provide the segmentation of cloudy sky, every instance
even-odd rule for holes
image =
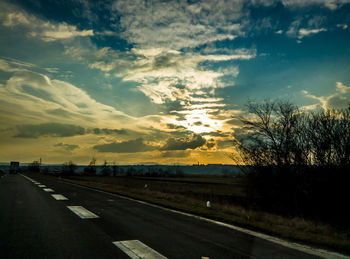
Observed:
[[[344,107],[350,100],[350,0],[251,0],[166,1],[156,0],[151,1],[37,0],[0,0],[0,161],[18,160],[26,163],[42,158],[44,163],[62,163],[69,160],[82,164],[87,163],[94,157],[101,163],[105,160],[119,164],[158,163],[164,164],[233,163],[226,155],[233,152],[233,135],[239,133],[240,127],[232,117],[246,113],[244,104],[249,100],[288,99],[306,109],[317,109],[321,107]]]

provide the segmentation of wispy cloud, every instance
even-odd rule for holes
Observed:
[[[96,145],[92,148],[99,151],[100,152],[124,153],[129,153],[144,152],[151,151],[156,149],[156,146],[150,145],[146,143],[145,142],[142,138],[138,138],[138,139],[126,141],[110,143],[104,144]]]
[[[328,30],[324,28],[315,29],[311,29],[301,28],[300,30],[299,28],[298,34],[298,38],[301,39],[304,37],[309,36],[313,34],[315,34],[326,31]]]
[[[322,108],[326,109],[329,108],[344,108],[349,107],[350,103],[350,86],[346,86],[341,82],[336,82],[336,89],[335,93],[332,94],[327,96],[317,96],[312,94],[307,91],[303,90],[302,93],[307,97],[318,101]],[[311,106],[314,107],[315,109],[315,106]]]
[[[340,7],[344,4],[349,3],[349,1],[347,0],[310,0],[306,1],[302,0],[282,0],[283,5],[287,7],[294,8],[301,8],[307,6],[314,5],[318,5],[323,6],[331,10],[334,10]]]
[[[224,87],[226,86],[220,78],[225,75],[238,76],[238,71],[237,67],[216,70],[206,69],[202,66],[200,66],[201,62],[215,62],[241,60],[248,60],[256,57],[256,50],[240,49],[233,50],[228,54],[211,54],[214,50],[205,50],[206,54],[198,54],[193,52],[171,51],[162,50],[161,48],[156,48],[145,50],[135,48],[128,52],[121,53],[107,48],[96,50],[94,55],[72,47],[66,50],[67,54],[75,55],[78,58],[84,58],[91,59],[90,68],[98,69],[104,72],[114,72],[115,76],[123,78],[123,81],[131,81],[139,83],[139,89],[154,102],[160,104],[168,100],[173,101],[176,99],[189,99],[191,91],[195,89]]]
[[[229,39],[233,39],[240,33],[242,24],[237,21],[244,15],[243,6],[243,2],[219,1],[203,1],[191,4],[183,1],[179,2],[172,2],[152,1],[152,3],[147,3],[141,0],[137,1],[127,1],[116,1],[113,5],[113,9],[120,18],[120,27],[123,29],[122,36],[140,48],[148,49],[157,46],[166,49],[174,49],[179,50],[185,48],[190,48],[207,43]]]
[[[21,25],[29,25],[31,22],[31,18],[28,19],[27,16],[29,15],[26,15],[22,12],[9,12],[11,13],[7,13],[4,20],[3,21],[3,25],[7,27],[13,27]],[[31,17],[33,17],[32,15]]]
[[[33,124],[17,125],[17,128],[16,126],[18,133],[13,137],[22,138],[37,138],[41,136],[51,136],[64,137],[68,137],[85,134],[85,129],[79,126],[74,125],[70,124],[52,123],[43,123],[41,124]]]
[[[18,27],[24,28],[26,30],[29,37],[35,37],[48,42],[52,41],[68,39],[76,37],[81,37],[94,36],[94,33],[92,29],[86,30],[80,30],[74,25],[70,25],[65,22],[58,23],[45,20],[39,18],[15,7],[10,5],[4,10],[8,11],[4,13],[1,11],[2,20],[2,24],[7,27],[14,29]]]
[[[348,28],[348,25],[346,24],[339,24],[335,25],[339,28],[345,29],[344,30]]]
[[[78,30],[77,27],[63,22],[59,24],[45,23],[45,25],[38,25],[45,27],[41,30],[43,31],[35,32],[31,32],[28,34],[32,37],[38,37],[45,41],[51,41],[67,39],[77,37],[83,37],[92,36],[94,35],[93,30]]]
[[[71,151],[75,149],[79,148],[79,145],[71,144],[67,144],[60,142],[62,143],[58,143],[54,145],[54,147],[63,148],[64,150]]]
[[[287,35],[291,37],[295,37],[300,40],[306,37],[317,34],[321,32],[326,32],[327,30],[326,28],[322,27],[322,26],[324,22],[324,17],[316,16],[308,19],[305,19],[299,18],[292,22],[287,31],[286,32]]]
[[[14,73],[0,89],[1,110],[7,110],[12,106],[11,113],[16,113],[19,117],[9,115],[8,123],[18,121],[24,123],[32,123],[34,118],[39,123],[50,121],[59,120],[64,123],[78,123],[82,125],[93,127],[97,122],[100,126],[105,125],[110,127],[110,120],[117,117],[119,122],[123,122],[126,126],[134,123],[136,119],[110,106],[105,105],[98,102],[92,98],[83,90],[71,84],[61,80],[51,79],[47,76],[39,73],[27,70],[19,70],[15,69],[5,62],[8,65],[4,68],[0,65],[0,69]]]
[[[7,72],[11,72],[26,71],[29,69],[36,67],[36,65],[18,60],[10,58],[0,58],[0,70]]]
[[[206,141],[202,136],[198,135],[194,135],[190,138],[169,138],[164,146],[159,149],[162,150],[180,150],[195,149],[202,146],[206,143]]]

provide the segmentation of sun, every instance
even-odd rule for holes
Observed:
[[[208,115],[209,109],[194,109],[192,110],[186,110],[179,112],[183,114],[184,114],[184,119],[185,120],[173,122],[176,124],[180,125],[193,132],[197,134],[204,133],[213,132],[221,129],[222,125],[222,122],[218,120],[211,119],[211,115],[209,113]]]

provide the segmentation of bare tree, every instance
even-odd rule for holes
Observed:
[[[300,111],[296,106],[287,101],[266,101],[261,104],[250,102],[246,105],[249,115],[238,118],[244,126],[243,134],[236,136],[236,147],[244,165],[250,165],[246,174],[251,184],[248,189],[263,207],[284,213],[321,215],[325,217],[333,217],[334,221],[339,221],[339,216],[335,217],[331,212],[338,210],[343,206],[342,199],[350,195],[348,184],[350,180],[350,176],[347,172],[350,165],[350,106],[346,109],[332,109],[320,110],[308,113]],[[348,219],[343,216],[344,223]]]
[[[350,166],[350,106],[346,109],[330,109],[312,113],[309,118],[309,124],[307,128],[307,137],[312,148],[311,147],[312,164],[319,166]]]
[[[94,157],[91,158],[93,159],[89,162],[89,166],[85,168],[84,169],[84,174],[89,175],[95,175],[96,173],[96,158]]]
[[[252,115],[249,117],[240,117],[239,119],[245,126],[246,134],[238,136],[237,147],[245,163],[256,166],[288,166],[297,163],[301,164],[306,163],[307,155],[304,150],[308,148],[304,144],[304,136],[301,134],[303,126],[303,115],[296,106],[287,101],[266,101],[261,104],[250,102],[247,104],[248,112]]]
[[[108,160],[104,160],[104,165],[103,163],[102,169],[101,171],[103,176],[106,176],[110,174],[111,172],[110,168],[107,161]]]
[[[68,161],[63,164],[63,174],[66,175],[73,175],[75,172],[77,165],[72,161]]]

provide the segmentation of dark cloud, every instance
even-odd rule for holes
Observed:
[[[18,133],[13,137],[22,138],[37,138],[43,136],[66,137],[68,137],[85,134],[85,129],[82,127],[75,125],[70,124],[52,123],[44,123],[40,124],[31,124],[17,125],[16,129]]]
[[[173,124],[169,124],[166,126],[171,128],[171,131],[165,131],[162,129],[156,129],[152,127],[145,128],[146,131],[147,129],[147,134],[139,135],[141,134],[137,135],[141,137],[144,136],[148,141],[155,142],[162,142],[170,138],[176,138],[174,139],[181,138],[192,138],[193,132],[188,130],[184,127],[181,126],[177,127],[177,125]]]
[[[46,101],[55,102],[55,99],[53,95],[47,91],[26,85],[22,86],[22,91],[36,97]],[[47,84],[46,81],[45,84]]]
[[[13,137],[26,138],[37,138],[41,136],[66,137],[78,135],[90,134],[103,135],[115,135],[113,134],[125,135],[129,134],[129,131],[122,129],[95,128],[86,129],[80,126],[70,124],[52,123],[45,123],[41,124],[33,124],[17,125],[16,129],[18,133]],[[49,113],[56,115],[69,115],[69,112],[59,109],[54,110],[50,110]]]
[[[88,108],[88,105],[85,103],[77,103],[76,106],[80,108]]]
[[[213,139],[209,139],[208,141],[207,139],[207,144],[206,145],[208,149],[213,149],[211,148],[215,147],[215,140]]]
[[[66,118],[69,117],[73,116],[71,115],[73,114],[65,110],[61,109],[51,109],[46,111],[48,112],[46,113],[53,115]]]
[[[166,158],[181,158],[190,156],[190,151],[184,151],[180,150],[182,151],[166,151],[161,153],[161,157]]]
[[[156,69],[162,68],[171,67],[177,66],[177,62],[174,58],[174,55],[168,54],[169,55],[164,55],[156,57],[153,63],[153,68]]]
[[[197,121],[193,123],[193,125],[198,126],[200,126],[204,124],[200,121]]]
[[[182,114],[177,114],[175,120],[178,121],[186,121],[186,115]]]
[[[207,113],[210,115],[216,116],[220,114],[221,112],[221,110],[217,109],[218,110],[213,110]]]
[[[96,145],[92,148],[100,152],[104,152],[123,153],[127,153],[144,152],[154,150],[156,149],[156,147],[151,145],[145,144],[143,139],[142,138],[138,138],[138,139],[121,142],[119,142],[112,143],[106,144]]]
[[[214,132],[201,133],[201,135],[216,137],[226,137],[230,134],[229,133],[220,131],[219,129],[218,131]]]
[[[164,104],[162,106],[162,111],[165,113],[173,113],[179,116],[184,115],[180,113],[179,112],[183,110],[184,104],[183,102],[186,102],[186,100],[184,100],[179,97],[177,100],[173,101],[166,100]],[[179,84],[175,85],[171,85],[177,88],[180,92],[184,93],[183,90],[183,85]]]
[[[199,135],[194,135],[190,138],[169,138],[166,143],[161,149],[162,150],[178,150],[195,149],[195,148],[203,146],[206,142],[206,140]]]
[[[232,118],[234,119],[227,120],[226,123],[232,125],[242,125],[242,123],[239,118]]]
[[[129,133],[124,129],[115,129],[99,128],[96,128],[92,129],[92,131],[93,133],[98,135],[100,134],[109,135],[118,134],[125,135]]]
[[[166,128],[171,129],[175,129],[180,130],[178,129],[186,130],[186,127],[179,125],[177,125],[169,123],[165,125],[168,127]]]
[[[214,147],[215,145],[215,143],[207,143],[208,150],[209,149],[210,149]]]
[[[53,146],[57,147],[61,147],[67,150],[71,151],[79,147],[79,145],[70,144],[58,143]]]
[[[349,94],[347,97],[345,94],[339,95],[341,94],[338,94],[334,95],[327,100],[327,105],[328,107],[340,109],[348,107],[350,104],[350,98]]]
[[[230,147],[233,148],[235,146],[236,142],[235,140],[217,140],[217,145],[219,149],[230,148]]]
[[[244,138],[249,137],[251,133],[249,133],[249,129],[248,129],[244,127],[240,128],[232,128],[233,131],[232,136],[237,139],[241,139]]]

